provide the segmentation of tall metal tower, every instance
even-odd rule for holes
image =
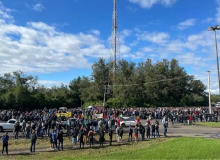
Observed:
[[[119,53],[120,55],[119,49],[120,51],[119,47],[119,43],[118,28],[118,22],[117,7],[117,1],[119,0],[113,0],[113,19],[112,34],[111,48],[112,52],[111,55],[111,59],[113,63],[113,75],[115,75],[116,71],[117,60],[119,59]]]
[[[118,19],[117,8],[117,4],[118,0],[113,0],[113,17],[112,30],[111,47],[110,63],[112,64],[112,68],[111,71],[110,76],[109,78],[111,79],[110,82],[112,85],[112,92],[114,96],[114,94],[115,77],[116,73],[117,63],[119,59],[120,55],[120,50],[118,30]]]

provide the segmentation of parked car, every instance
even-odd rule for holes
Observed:
[[[14,124],[15,124],[17,120],[15,119],[10,119],[5,123],[0,123],[0,132],[3,132],[5,130],[13,131],[14,129]],[[22,127],[22,123],[20,123],[20,129]]]
[[[131,126],[135,126],[136,124],[136,119],[135,121],[134,117],[120,117],[120,125],[124,127],[127,127],[131,125]]]

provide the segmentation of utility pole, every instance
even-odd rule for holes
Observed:
[[[208,82],[209,96],[209,114],[213,113],[211,111],[211,99],[210,86],[210,72],[212,71],[207,71],[208,75]]]

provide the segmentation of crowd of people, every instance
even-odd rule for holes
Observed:
[[[98,136],[99,145],[102,147],[106,139],[106,134],[109,138],[109,145],[112,145],[112,140],[115,131],[117,144],[123,142],[124,129],[122,125],[120,125],[120,117],[129,117],[134,116],[136,120],[136,124],[135,127],[129,126],[128,133],[128,141],[133,141],[133,136],[136,143],[139,139],[143,141],[147,138],[160,138],[159,129],[159,121],[161,120],[164,130],[164,135],[166,138],[167,134],[168,122],[175,124],[176,123],[181,123],[185,125],[192,125],[199,121],[218,121],[218,109],[213,109],[213,113],[211,116],[208,112],[208,108],[204,107],[191,107],[186,108],[142,108],[106,109],[101,110],[89,109],[70,109],[65,111],[61,111],[54,109],[45,109],[41,110],[25,111],[24,112],[18,111],[4,110],[0,111],[0,120],[16,119],[17,120],[14,126],[14,138],[18,139],[20,134],[24,134],[26,139],[31,139],[30,151],[35,153],[35,146],[38,137],[49,137],[50,147],[56,150],[63,150],[64,130],[65,127],[65,135],[73,138],[72,139],[74,149],[78,142],[80,148],[84,148],[84,144],[88,144],[92,148],[94,145],[94,135]],[[8,145],[9,137],[7,131],[2,137],[3,146],[2,155],[5,149],[8,155]],[[71,117],[57,116],[57,114],[62,112],[71,112]],[[141,124],[140,119],[146,119],[146,124]],[[102,114],[102,118],[98,119],[95,115]],[[67,122],[65,125],[61,122],[65,119]],[[155,123],[151,123],[151,119],[156,119]],[[71,118],[75,118],[75,120],[71,122]]]

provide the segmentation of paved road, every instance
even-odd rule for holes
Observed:
[[[199,137],[214,138],[220,138],[220,137],[218,137],[218,134],[220,134],[220,128],[213,128],[201,126],[185,126],[178,124],[174,124],[176,125],[169,124],[168,131],[167,135],[169,136],[178,137]],[[163,135],[163,127],[161,121],[160,124],[159,129],[160,135]],[[11,131],[9,131],[9,134],[10,138],[13,138],[13,132]],[[20,131],[19,136],[20,138],[24,138],[24,133],[23,135]],[[146,124],[146,120],[141,120],[142,125],[143,124]],[[128,128],[126,126],[124,129],[126,135],[127,130],[128,132]],[[5,133],[3,132],[1,132],[0,135],[0,137]],[[153,119],[151,123],[154,123],[154,121]],[[66,131],[67,130],[64,130],[64,134]]]

